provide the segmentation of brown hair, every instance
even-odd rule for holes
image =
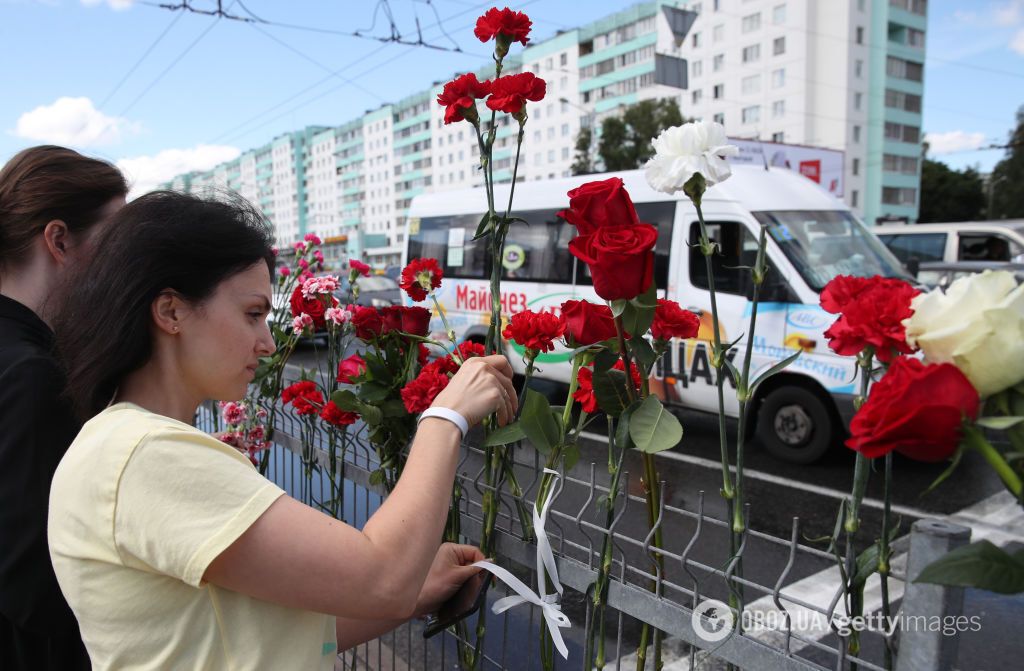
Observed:
[[[124,177],[116,167],[105,161],[84,156],[70,149],[51,145],[44,145],[23,150],[10,159],[0,170],[0,268],[20,264],[36,236],[42,232],[49,221],[62,220],[73,234],[83,232],[98,222],[103,209],[113,198],[126,196],[128,188]]]

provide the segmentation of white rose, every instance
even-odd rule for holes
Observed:
[[[954,363],[969,379],[982,397],[992,395],[1024,380],[1024,285],[1018,286],[1012,273],[1005,271],[987,271],[981,274],[961,278],[953,282],[944,294],[940,289],[916,296],[910,305],[915,311],[912,317],[904,321],[908,343],[921,349],[929,363]]]
[[[721,124],[715,122],[697,121],[666,129],[653,142],[655,156],[645,165],[647,182],[656,190],[667,193],[673,193],[683,189],[684,185],[698,172],[704,177],[709,187],[726,179],[731,175],[731,170],[724,157],[738,155],[738,148],[728,144],[724,128]]]

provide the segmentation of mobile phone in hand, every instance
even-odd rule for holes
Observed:
[[[429,617],[423,633],[423,638],[429,638],[478,611],[485,604],[487,592],[492,582],[493,576],[490,572],[481,570],[478,574],[467,580],[454,595],[441,606],[436,615]]]

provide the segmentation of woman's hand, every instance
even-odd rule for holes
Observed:
[[[450,543],[443,543],[438,550],[417,600],[415,616],[419,617],[437,612],[441,605],[455,594],[465,581],[478,574],[482,569],[472,566],[472,564],[485,558],[479,549],[473,546]]]
[[[502,354],[482,357],[473,357],[466,360],[444,390],[436,397],[432,405],[450,408],[462,414],[472,427],[493,413],[497,413],[499,424],[504,425],[513,420],[518,406],[518,398],[512,382],[513,373],[510,363]]]

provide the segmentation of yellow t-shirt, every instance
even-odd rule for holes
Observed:
[[[51,489],[48,530],[50,551],[59,584],[79,622],[94,669],[333,670],[336,653],[335,617],[288,608],[202,582],[207,566],[261,516],[284,491],[261,476],[242,453],[195,428],[126,402],[106,409],[86,424],[59,464]]]

